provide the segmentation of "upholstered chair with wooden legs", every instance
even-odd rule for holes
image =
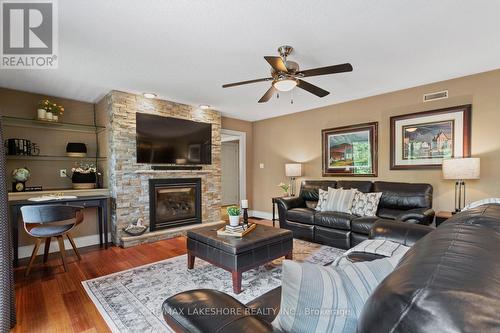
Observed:
[[[81,258],[70,232],[79,224],[83,221],[84,217],[83,212],[83,207],[70,206],[64,205],[30,205],[21,207],[21,211],[25,229],[30,236],[35,237],[36,241],[25,275],[28,276],[42,240],[45,240],[45,247],[44,251],[43,262],[46,263],[48,259],[51,239],[56,238],[58,242],[64,270],[67,271],[66,255],[63,236],[66,236],[73,248],[79,261]]]

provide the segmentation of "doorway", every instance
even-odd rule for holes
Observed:
[[[221,193],[221,201],[223,207],[231,205],[238,205],[242,199],[246,199],[246,132],[223,129],[221,131],[221,182],[222,186]]]
[[[240,200],[239,185],[239,140],[234,140],[232,141],[223,141],[221,151],[221,180],[222,186],[221,197],[223,206],[238,205]]]

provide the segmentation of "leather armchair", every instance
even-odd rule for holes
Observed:
[[[296,208],[306,207],[305,201],[302,197],[296,196],[298,197],[284,197],[278,198],[277,197],[276,202],[278,206],[278,210],[280,211],[280,206],[284,211]]]
[[[411,247],[419,240],[435,229],[435,228],[430,226],[417,224],[400,223],[395,221],[387,220],[378,220],[373,226],[370,232],[370,239],[380,239],[387,240],[399,243],[403,245]]]
[[[435,214],[434,210],[429,208],[416,208],[405,211],[395,219],[406,222],[411,223],[426,225],[430,225],[433,221]]]

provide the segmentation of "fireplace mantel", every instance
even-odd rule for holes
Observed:
[[[213,171],[201,170],[159,170],[145,169],[142,169],[134,171],[134,173],[139,174],[170,174],[174,173],[179,174],[206,174],[208,175],[213,173]]]

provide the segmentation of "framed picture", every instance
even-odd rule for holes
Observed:
[[[323,176],[344,176],[377,177],[377,150],[378,122],[362,124],[322,130],[323,164]]]
[[[391,148],[391,169],[418,169],[441,168],[443,159],[470,156],[470,135],[471,105],[463,105],[454,107],[392,117],[390,118],[391,130],[390,142]]]

